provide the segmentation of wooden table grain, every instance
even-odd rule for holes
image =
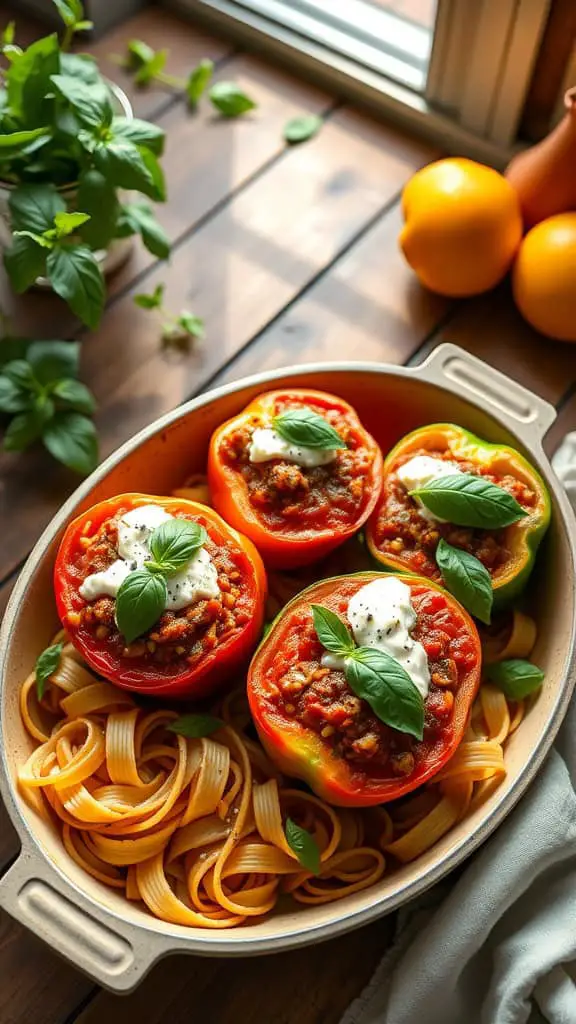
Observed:
[[[99,400],[97,419],[104,456],[157,416],[208,387],[265,368],[325,359],[351,358],[401,363],[417,361],[443,339],[457,342],[538,392],[558,407],[560,416],[547,441],[549,451],[566,430],[576,426],[576,349],[543,340],[524,323],[513,308],[506,285],[481,299],[455,304],[422,291],[399,254],[396,238],[401,218],[399,200],[403,186],[416,169],[438,155],[430,148],[312,86],[157,8],[150,8],[90,47],[108,75],[124,86],[138,115],[156,120],[168,133],[165,164],[170,200],[158,213],[174,245],[170,263],[160,263],[138,246],[128,264],[111,280],[106,310],[99,331],[89,335],[54,295],[15,298],[0,273],[0,305],[13,321],[13,330],[39,337],[79,337],[82,341],[82,376]],[[394,923],[390,918],[322,946],[254,960],[223,961],[176,956],[157,965],[135,994],[121,998],[105,993],[4,914],[0,919],[0,1024],[113,1024],[135,1020],[142,1024],[178,1024],[198,1019],[207,1024],[334,1024],[365,983],[391,939]],[[40,450],[23,455],[0,454],[0,614],[34,541],[78,481]],[[206,104],[191,114],[180,97],[160,86],[138,91],[113,60],[133,37],[170,50],[169,69],[182,75],[203,55],[215,60],[217,76],[236,79],[259,102],[256,112],[236,121],[219,120]],[[177,311],[186,306],[206,319],[207,341],[182,353],[162,349],[156,320],[133,305],[133,295],[165,282],[167,306]],[[307,113],[321,113],[326,123],[316,138],[291,150],[282,141],[282,126],[290,117]],[[0,807],[0,871],[18,855],[18,840],[4,809]],[[20,19],[18,28],[22,39],[33,39],[38,27]]]

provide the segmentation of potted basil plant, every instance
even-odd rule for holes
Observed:
[[[98,326],[105,299],[104,273],[115,268],[126,254],[127,239],[139,233],[145,245],[156,257],[167,258],[170,245],[147,200],[165,201],[165,183],[159,160],[163,150],[164,132],[156,125],[133,117],[129,101],[119,88],[104,79],[91,56],[66,52],[74,33],[91,26],[84,19],[81,0],[52,0],[66,23],[62,44],[54,33],[21,50],[15,41],[13,24],[5,28],[0,45],[3,66],[0,72],[0,245],[7,274],[14,290],[20,294],[37,284],[49,284],[69,305],[73,312],[90,328]]]

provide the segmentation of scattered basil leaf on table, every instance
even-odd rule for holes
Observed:
[[[154,59],[155,51],[148,44],[141,40],[133,39],[128,42],[127,47],[129,64],[134,68],[138,68],[142,65],[150,63]]]
[[[396,659],[385,652],[373,647],[358,647],[345,658],[345,677],[350,687],[355,694],[368,702],[376,716],[387,725],[409,734],[419,740],[423,738],[424,720],[424,699],[409,675]]]
[[[138,294],[134,297],[134,301],[135,305],[141,308],[149,310],[162,308],[164,289],[164,284],[160,284],[155,287],[154,292],[148,294],[144,293]]]
[[[479,560],[471,554],[449,544],[441,538],[436,551],[436,562],[441,571],[446,587],[461,604],[473,615],[485,624],[490,624],[493,599],[493,591],[491,578],[489,572]]]
[[[163,575],[151,573],[143,568],[130,573],[122,583],[116,596],[116,621],[119,629],[129,644],[148,630],[160,617],[165,607],[167,592],[167,586]]]
[[[210,735],[219,729],[223,728],[225,724],[222,720],[209,714],[198,714],[192,714],[184,715],[171,722],[167,727],[168,730],[190,738],[202,738]]]
[[[338,615],[323,606],[311,604],[314,627],[321,644],[331,653],[341,656],[345,656],[356,650],[355,642],[348,628]]]
[[[206,531],[200,524],[186,520],[173,519],[162,524],[153,531],[150,538],[150,548],[153,559],[153,563],[145,563],[146,566],[170,575],[179,572],[187,563],[191,561],[208,539]]]
[[[164,334],[168,327],[173,335],[175,330],[181,332],[193,338],[202,339],[205,335],[204,320],[184,309],[175,319],[171,329],[168,324],[164,326]]]
[[[147,85],[160,75],[166,64],[168,53],[167,49],[163,49],[158,51],[152,51],[152,56],[140,64],[133,79],[138,86],[143,86]]]
[[[291,819],[287,818],[285,826],[285,833],[287,844],[295,855],[302,866],[315,875],[319,874],[321,869],[320,852],[314,837],[305,829],[299,826]]]
[[[290,443],[316,449],[333,450],[342,449],[347,446],[335,429],[321,416],[308,408],[303,408],[289,410],[273,418],[272,426],[282,438]]]
[[[209,91],[209,98],[213,106],[225,117],[233,118],[241,115],[251,110],[256,108],[257,104],[234,82],[221,81],[214,84]]]
[[[501,487],[495,485],[481,477],[470,474],[454,474],[432,480],[424,487],[409,492],[411,496],[419,498],[432,513],[447,521],[459,526],[489,529],[503,528],[516,522],[527,514],[514,497]]]
[[[502,690],[506,697],[512,700],[519,701],[530,695],[541,687],[545,674],[541,669],[526,660],[518,659],[510,659],[488,665],[486,669],[486,673],[489,680]]]
[[[214,65],[213,61],[209,59],[202,59],[192,71],[189,76],[186,83],[186,94],[190,105],[194,106],[204,93],[213,75]]]
[[[49,678],[58,668],[64,644],[60,642],[45,649],[37,659],[35,668],[36,688],[38,699],[42,700],[45,690],[46,683]]]
[[[283,132],[283,136],[284,140],[292,144],[300,143],[309,139],[318,133],[323,124],[322,118],[316,115],[307,115],[296,117],[288,121],[284,127]]]
[[[62,411],[55,414],[53,418],[48,421],[42,433],[42,440],[44,445],[53,456],[69,468],[82,475],[87,475],[96,467],[98,460],[98,439],[96,429],[93,422],[85,416],[73,411],[68,412]]]

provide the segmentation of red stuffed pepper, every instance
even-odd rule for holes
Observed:
[[[100,503],[80,515],[67,528],[57,556],[54,577],[58,614],[75,647],[93,669],[122,688],[171,697],[204,697],[245,662],[261,632],[266,588],[263,564],[252,543],[227,525],[211,508],[183,499],[126,493]]]
[[[381,490],[382,458],[378,445],[363,427],[354,409],[339,397],[312,390],[288,389],[260,395],[238,416],[224,424],[214,433],[210,446],[208,472],[211,495],[215,507],[228,522],[253,540],[268,565],[275,568],[291,568],[308,564],[323,557],[359,530],[374,508]]]
[[[367,572],[323,581],[303,590],[279,615],[253,659],[249,671],[248,690],[251,712],[263,746],[282,772],[305,780],[317,795],[334,805],[357,807],[375,805],[398,798],[431,779],[452,755],[463,737],[480,680],[481,654],[478,632],[471,618],[452,596],[430,581],[415,577]]]

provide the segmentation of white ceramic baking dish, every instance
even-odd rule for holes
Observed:
[[[242,956],[282,950],[335,936],[384,915],[422,892],[472,853],[504,819],[536,774],[554,738],[567,707],[574,680],[575,587],[574,578],[576,524],[564,494],[542,450],[541,440],[555,417],[553,407],[487,365],[454,346],[442,344],[423,365],[412,368],[360,363],[308,365],[264,373],[207,393],[158,420],[116,451],[68,500],[37,543],[23,571],[8,606],[0,638],[2,793],[22,844],[21,853],[0,882],[0,905],[99,983],[119,993],[131,990],[158,959],[175,951],[214,956]],[[454,421],[492,441],[511,443],[523,451],[546,479],[553,501],[553,525],[541,552],[532,587],[539,628],[535,660],[547,671],[543,691],[506,748],[507,777],[492,796],[418,860],[402,867],[371,888],[328,905],[305,908],[287,903],[262,922],[224,932],[195,929],[163,923],[82,872],[67,855],[55,830],[23,802],[15,784],[16,770],[31,749],[17,710],[19,686],[57,627],[51,581],[53,561],[62,532],[69,520],[94,502],[127,490],[167,494],[192,472],[204,470],[209,435],[218,424],[238,412],[260,391],[298,383],[333,392],[351,402],[385,451],[409,429],[434,421]]]

